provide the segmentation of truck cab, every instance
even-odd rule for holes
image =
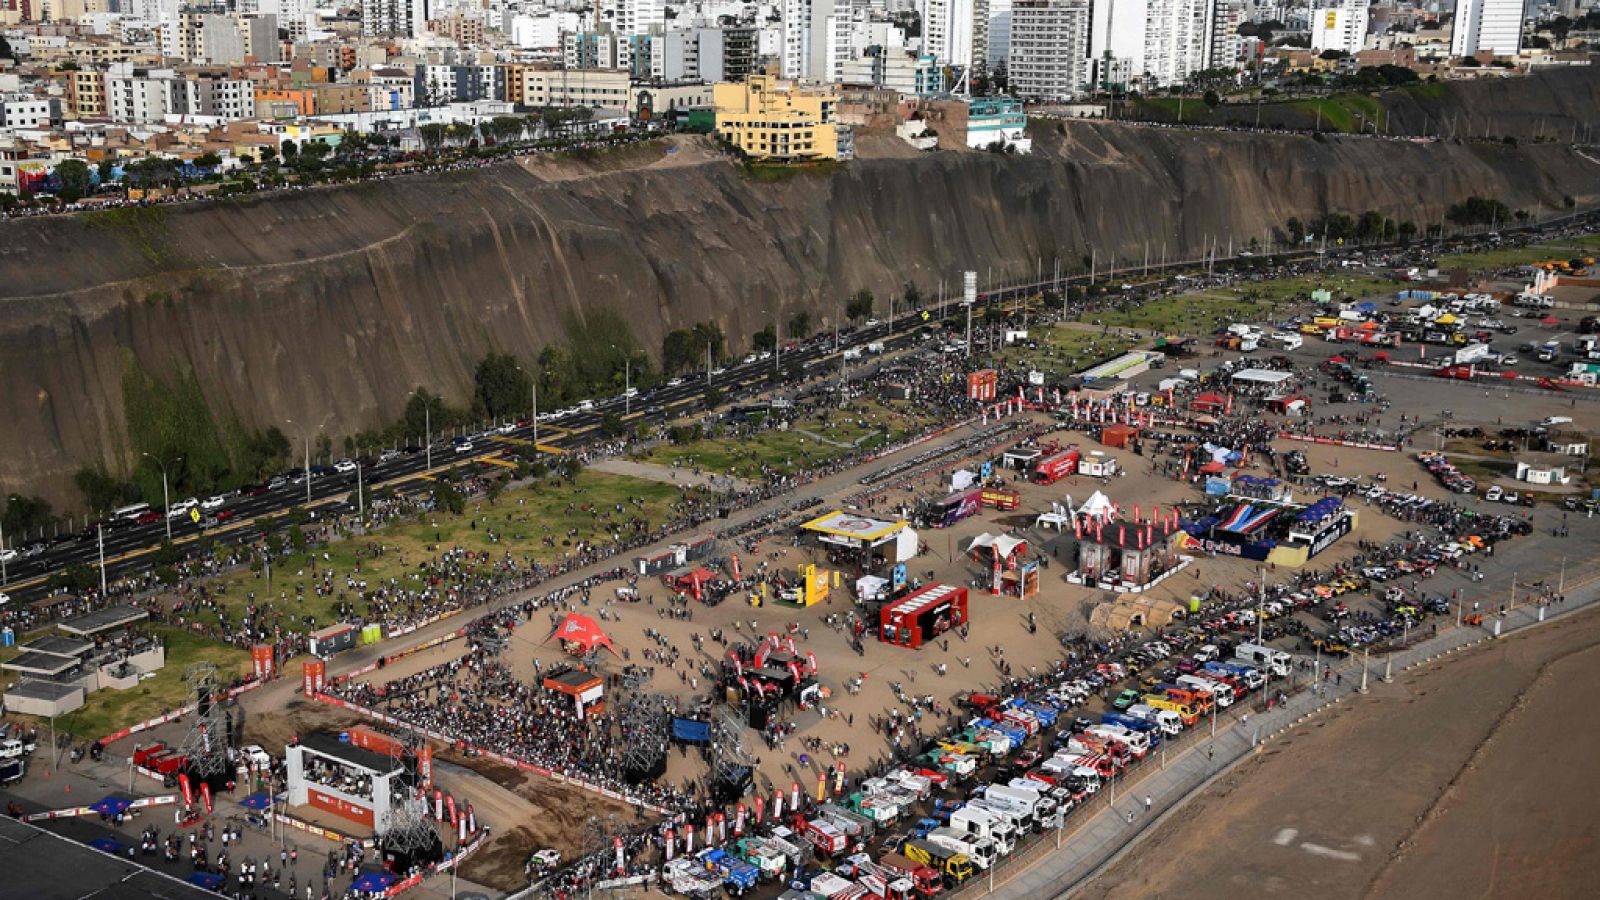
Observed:
[[[912,840],[906,844],[903,852],[910,860],[930,866],[942,874],[950,884],[960,884],[972,876],[974,868],[969,857],[928,840]]]
[[[979,870],[987,870],[992,866],[997,857],[995,845],[989,838],[977,836],[949,827],[942,827],[931,832],[927,840],[955,852],[966,855]]]

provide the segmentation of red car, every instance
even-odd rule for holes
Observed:
[[[161,521],[161,515],[152,510],[143,513],[137,516],[135,520],[137,524],[144,525],[152,524]]]

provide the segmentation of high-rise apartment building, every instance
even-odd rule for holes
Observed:
[[[1081,94],[1087,85],[1091,14],[1089,0],[1012,0],[1010,40],[1007,68],[1009,83],[1015,94],[1030,100],[1051,101],[1066,100]]]

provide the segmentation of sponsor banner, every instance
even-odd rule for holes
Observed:
[[[301,831],[333,842],[342,844],[355,841],[365,848],[375,847],[376,843],[373,838],[356,839],[331,829],[322,827],[299,819],[279,811],[273,815],[278,822]]]
[[[1336,439],[1317,436],[1302,435],[1285,432],[1280,432],[1280,438],[1324,445],[1339,446],[1386,451],[1399,451],[1400,447],[1393,445]]]

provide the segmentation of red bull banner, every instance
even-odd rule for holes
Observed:
[[[273,644],[258,644],[251,647],[251,652],[254,676],[259,680],[270,680],[275,673],[275,657]]]
[[[326,669],[325,662],[321,660],[314,660],[303,663],[303,683],[305,696],[316,696],[324,683],[326,675]]]

